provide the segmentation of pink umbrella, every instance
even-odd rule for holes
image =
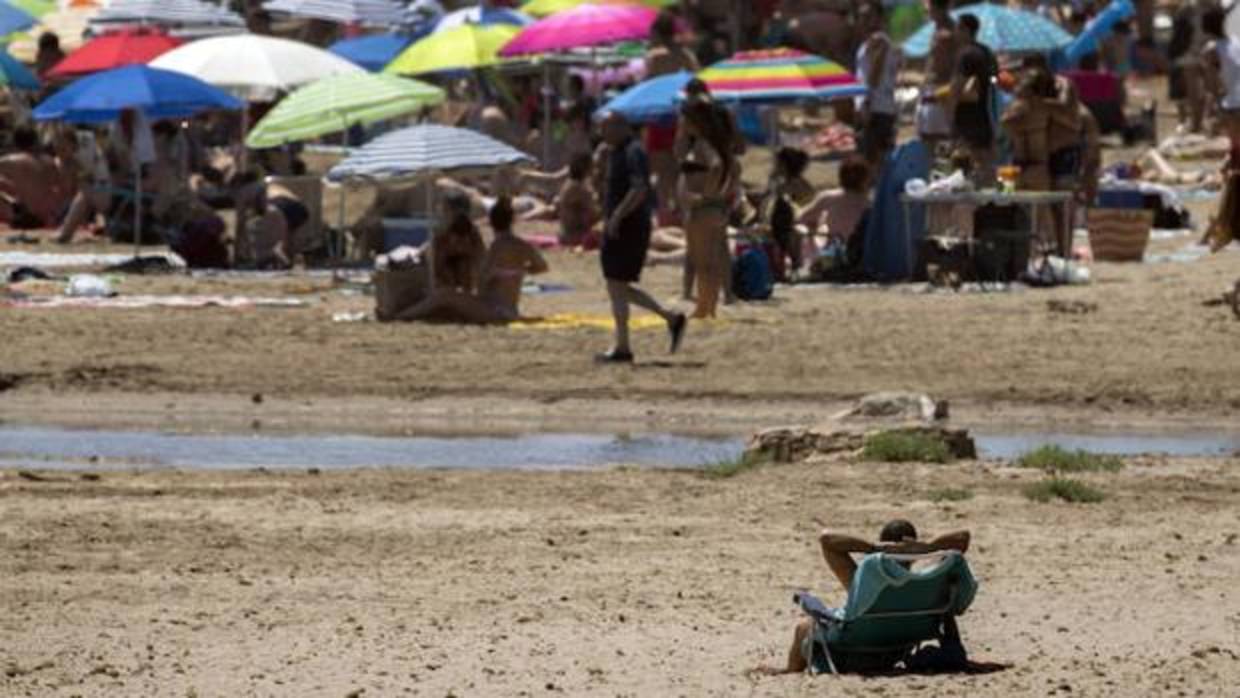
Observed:
[[[591,4],[587,3],[552,15],[527,26],[500,51],[500,55],[505,57],[553,52],[644,39],[649,36],[651,27],[658,13],[655,9],[643,5],[615,4]]]

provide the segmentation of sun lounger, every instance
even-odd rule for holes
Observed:
[[[794,601],[816,621],[807,642],[812,644],[810,671],[814,673],[840,673],[890,670],[897,662],[907,659],[923,642],[943,639],[945,625],[968,608],[973,599],[977,585],[963,556],[955,551],[924,556],[873,554],[864,558],[854,576],[846,605],[841,609],[827,608],[820,600],[806,593],[794,595]],[[931,566],[914,570],[906,569],[901,563],[932,562]]]

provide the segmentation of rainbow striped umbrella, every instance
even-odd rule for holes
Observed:
[[[706,83],[714,97],[719,100],[757,104],[783,103],[796,101],[819,100],[827,101],[863,95],[867,88],[842,66],[819,56],[787,48],[741,52],[728,59],[710,66],[696,75]]]

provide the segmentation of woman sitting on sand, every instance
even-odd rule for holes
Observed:
[[[448,231],[437,236],[432,243],[432,255],[435,259],[436,285],[429,297],[397,315],[397,320],[451,322],[473,324],[503,324],[519,319],[519,301],[526,274],[544,274],[548,269],[547,262],[536,248],[513,233],[512,226],[514,215],[511,201],[502,196],[491,209],[489,217],[495,237],[480,266],[478,292],[456,274],[470,264],[473,244],[464,239],[461,232]]]

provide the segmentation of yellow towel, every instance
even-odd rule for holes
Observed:
[[[595,315],[575,313],[562,313],[539,318],[519,320],[510,324],[510,328],[520,330],[547,330],[592,329],[611,330],[615,328],[611,315]],[[668,326],[659,316],[642,314],[631,316],[629,325],[631,330],[664,329]]]

